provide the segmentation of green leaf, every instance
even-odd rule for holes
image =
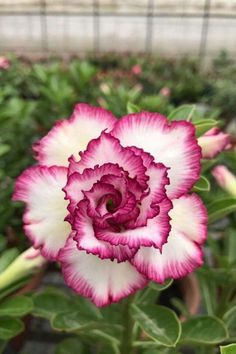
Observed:
[[[5,154],[10,150],[10,146],[6,144],[0,144],[0,156],[4,155]]]
[[[69,297],[58,291],[48,291],[46,290],[45,292],[37,294],[33,296],[34,307],[33,314],[36,316],[43,317],[49,319],[51,319],[55,314],[66,311],[71,310],[72,310],[73,306],[71,305],[73,305]]]
[[[168,119],[172,121],[173,120],[184,120],[191,121],[195,116],[199,117],[199,114],[197,113],[196,106],[194,105],[189,105],[185,104],[187,105],[182,105],[179,107],[175,109],[169,114]]]
[[[233,306],[224,314],[223,319],[229,329],[233,328],[234,330],[236,327],[236,305],[234,306]]]
[[[196,129],[196,136],[199,137],[201,136],[209,130],[214,127],[218,125],[218,121],[217,121],[213,119],[203,119],[203,120],[195,122],[194,124]]]
[[[206,177],[201,175],[200,178],[194,186],[193,189],[193,191],[197,192],[202,191],[210,191],[211,185],[210,187],[210,183]]]
[[[180,336],[181,330],[181,326],[179,321],[175,313],[171,310],[165,307],[156,305],[140,305],[138,308],[136,305],[132,305],[132,315],[135,320],[148,336],[158,343],[164,346],[170,347],[174,347],[178,341]]]
[[[76,331],[83,330],[83,329],[91,326],[92,328],[94,325],[94,321],[92,321],[85,316],[83,315],[78,311],[69,311],[65,312],[61,312],[55,315],[51,318],[51,324],[54,329],[62,331],[69,331],[67,332]]]
[[[236,211],[236,198],[233,198],[228,197],[224,198],[221,198],[217,200],[214,201],[207,206],[208,212],[208,219],[209,223],[212,223],[225,216],[235,211]]]
[[[55,354],[74,354],[75,352],[75,347],[76,349],[76,353],[78,354],[82,353],[82,346],[80,342],[79,338],[67,338],[58,344],[56,348]]]
[[[1,303],[0,304],[0,316],[13,316],[17,317],[19,316],[23,316],[31,312],[33,308],[33,303],[31,299],[25,296],[17,296],[19,297],[14,297],[6,300]]]
[[[222,354],[236,354],[236,344],[231,344],[226,346],[222,346],[220,347],[221,353]]]
[[[127,112],[128,114],[140,112],[140,108],[136,105],[133,103],[129,101],[127,104]]]
[[[8,340],[14,337],[20,333],[24,330],[24,325],[22,321],[18,319],[10,317],[1,317],[0,320],[0,339],[4,340]]]
[[[188,342],[193,342],[201,344],[216,344],[220,343],[225,340],[228,336],[227,330],[225,324],[219,319],[215,317],[207,316],[201,316],[199,317],[191,318],[182,324],[182,330],[181,341]]]

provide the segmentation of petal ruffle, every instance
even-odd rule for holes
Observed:
[[[49,259],[55,260],[59,251],[64,245],[71,231],[69,223],[64,220],[67,214],[67,206],[68,202],[64,200],[64,194],[61,188],[65,185],[67,177],[67,169],[63,167],[58,167],[54,166],[48,168],[44,166],[37,166],[26,169],[17,180],[13,197],[13,199],[25,202],[27,207],[24,216],[24,229],[26,234],[31,240],[35,248],[40,248],[42,255]]]
[[[172,228],[167,242],[163,247],[161,251],[152,247],[148,248],[141,247],[135,255],[132,264],[136,267],[138,271],[145,275],[149,279],[162,284],[167,278],[172,278],[176,279],[182,277],[191,272],[196,268],[202,265],[203,261],[203,254],[200,246],[204,241],[206,237],[206,226],[207,220],[205,208],[199,197],[193,194],[194,195],[185,195],[179,199],[173,200],[173,208],[170,213],[171,219],[172,217],[171,224]]]
[[[114,246],[102,240],[97,239],[94,231],[93,220],[88,216],[87,211],[87,207],[88,201],[84,200],[79,203],[78,210],[76,210],[76,214],[73,223],[74,239],[77,243],[78,250],[84,250],[97,256],[102,259],[117,259],[118,262],[122,262],[133,257],[137,250],[138,249],[132,248],[122,244]]]
[[[195,129],[193,125],[186,121],[180,121],[168,122],[164,116],[156,113],[141,112],[141,113],[127,115],[117,122],[111,133],[118,138],[123,146],[135,146],[143,149],[154,157],[156,162],[160,162],[171,169],[167,172],[170,179],[170,184],[167,188],[167,193],[170,198],[177,198],[191,189],[195,182],[199,179],[200,169],[201,150],[197,142],[195,135]]]
[[[147,183],[148,177],[145,175],[146,169],[143,164],[143,161],[141,157],[136,155],[131,149],[122,147],[117,139],[111,135],[106,133],[102,133],[100,137],[91,141],[88,145],[87,150],[81,154],[81,158],[78,164],[79,172],[82,173],[85,168],[89,168],[94,167],[98,165],[100,166],[106,163],[111,162],[118,165],[128,172],[130,178],[136,178],[138,183],[144,188],[147,188]]]
[[[129,229],[122,231],[118,232],[114,232],[108,229],[96,229],[95,232],[97,238],[103,241],[107,241],[112,245],[127,245],[134,248],[142,246],[153,246],[161,249],[166,242],[170,231],[170,218],[168,214],[172,206],[171,200],[165,199],[159,205],[160,210],[157,216],[147,221],[147,225],[142,227],[138,227],[134,229]]]
[[[58,121],[56,125],[51,129],[49,133],[34,145],[33,149],[36,153],[36,158],[40,164],[49,166],[53,165],[64,166],[68,166],[68,158],[73,154],[77,156],[79,152],[85,150],[89,141],[99,136],[103,130],[108,129],[109,132],[117,120],[112,114],[112,113],[102,108],[95,107],[82,103],[76,105],[75,109],[70,119]]]
[[[65,281],[72,289],[81,295],[89,298],[99,307],[108,305],[113,302],[117,302],[121,299],[144,287],[147,283],[146,278],[142,275],[128,262],[117,263],[116,261],[107,260],[102,260],[92,254],[88,254],[84,251],[78,251],[75,241],[71,238],[69,238],[65,247],[60,252],[59,258],[61,262]]]

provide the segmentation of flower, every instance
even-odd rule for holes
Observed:
[[[202,245],[206,239],[207,219],[206,210],[200,198],[195,193],[189,193],[200,175],[201,150],[197,143],[194,126],[190,122],[182,121],[168,122],[166,118],[158,113],[141,112],[127,115],[118,121],[108,110],[83,104],[77,104],[71,118],[57,123],[47,135],[33,146],[38,164],[24,171],[17,181],[13,198],[25,202],[27,206],[24,216],[24,230],[34,245],[47,259],[60,261],[66,283],[78,293],[89,298],[99,307],[117,301],[143,287],[151,280],[161,283],[167,278],[181,278],[202,264]]]
[[[202,157],[208,159],[213,158],[225,149],[229,143],[229,135],[222,132],[221,132],[219,128],[215,127],[205,133],[203,136],[199,137],[198,142],[202,149]]]
[[[170,88],[166,87],[164,87],[160,90],[159,94],[164,97],[168,97],[171,95],[171,91]]]
[[[27,276],[34,273],[42,268],[46,263],[46,259],[40,254],[39,250],[36,250],[32,247],[31,247],[25,251],[18,256],[0,275],[0,290]]]
[[[142,69],[140,65],[137,64],[135,65],[131,68],[131,72],[135,75],[140,75],[142,73]]]
[[[3,69],[3,70],[7,70],[10,66],[10,61],[4,56],[0,56],[0,70]]]
[[[227,167],[222,165],[218,165],[212,170],[212,174],[214,177],[219,186],[226,191],[231,195],[234,197],[236,197],[236,177]]]

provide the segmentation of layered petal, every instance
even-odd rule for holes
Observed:
[[[202,149],[202,157],[208,159],[214,158],[216,156],[226,148],[226,147],[229,143],[230,142],[229,135],[222,132],[221,132],[219,128],[216,127],[211,129],[202,136],[198,138],[198,143]]]
[[[148,177],[145,175],[146,169],[143,164],[143,161],[141,157],[136,155],[132,150],[128,148],[124,148],[120,145],[119,140],[110,135],[106,133],[102,133],[100,137],[91,141],[88,145],[87,150],[81,154],[81,158],[78,164],[79,172],[82,173],[85,168],[93,167],[97,166],[101,166],[106,163],[111,162],[118,165],[128,172],[130,178],[136,178],[140,185],[146,188],[147,184]]]
[[[94,230],[93,224],[93,220],[88,216],[87,209],[88,203],[86,200],[80,202],[73,222],[74,238],[77,243],[78,250],[84,250],[97,256],[102,259],[117,259],[118,263],[124,261],[133,257],[137,249],[129,247],[125,245],[120,245],[114,246],[102,240],[97,239]]]
[[[64,166],[68,166],[68,158],[73,154],[77,156],[79,151],[85,150],[89,141],[99,136],[103,130],[110,131],[117,120],[112,114],[112,113],[102,108],[95,107],[82,103],[76,105],[75,109],[70,119],[58,121],[47,135],[34,145],[33,149],[36,153],[36,158],[40,164],[49,166],[53,165]]]
[[[92,188],[93,184],[100,180],[104,176],[111,174],[117,176],[122,176],[124,172],[119,166],[112,163],[108,163],[101,166],[96,166],[94,169],[90,168],[85,169],[82,174],[74,171],[75,165],[74,164],[73,172],[68,178],[67,184],[63,189],[66,195],[66,199],[70,201],[69,210],[72,213],[77,203],[84,198],[83,192],[89,191]]]
[[[195,128],[190,122],[184,121],[180,121],[168,122],[164,116],[156,113],[141,112],[141,113],[127,115],[117,122],[111,133],[118,138],[123,146],[135,146],[143,149],[154,157],[156,162],[160,162],[170,169],[168,175],[170,179],[170,184],[167,188],[168,197],[177,198],[191,189],[195,182],[199,179],[200,169],[201,150],[197,142],[195,135]]]
[[[26,169],[17,180],[13,197],[14,200],[22,201],[26,203],[26,211],[24,215],[24,229],[26,234],[31,240],[35,248],[40,248],[42,253],[46,258],[54,260],[57,256],[59,251],[64,245],[71,230],[70,225],[64,220],[67,214],[67,206],[68,202],[64,200],[64,194],[61,188],[65,185],[67,177],[67,169],[63,167],[56,167],[56,166],[48,168],[44,166],[37,166]]]
[[[204,241],[206,237],[206,224],[207,222],[206,211],[199,197],[193,194],[194,195],[188,195],[172,201],[173,203],[173,208],[170,212],[172,228],[166,244],[163,247],[161,251],[152,247],[149,248],[141,247],[135,255],[132,264],[143,274],[148,278],[159,283],[163,283],[168,278],[172,278],[176,279],[184,276],[203,264],[203,254],[200,246]]]
[[[95,232],[97,238],[101,240],[109,242],[112,245],[127,245],[134,248],[142,246],[153,246],[161,249],[166,242],[170,231],[170,221],[169,212],[172,207],[171,201],[165,198],[159,205],[159,214],[153,218],[148,220],[146,226],[129,229],[117,232],[109,229],[96,229]]]
[[[90,298],[98,307],[108,305],[113,302],[116,302],[148,284],[146,278],[142,275],[128,262],[117,263],[116,261],[107,260],[102,260],[92,254],[88,254],[84,251],[78,251],[75,242],[72,238],[69,238],[66,245],[60,253],[59,258],[62,265],[62,269],[66,283],[78,293],[83,296]]]

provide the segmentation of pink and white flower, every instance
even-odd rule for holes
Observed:
[[[151,280],[162,283],[166,278],[180,278],[191,272],[203,263],[202,245],[206,239],[207,227],[207,216],[205,207],[199,197],[190,190],[199,178],[201,151],[196,139],[194,125],[185,121],[168,122],[165,117],[157,113],[142,112],[128,115],[118,120],[107,110],[78,103],[71,118],[57,123],[48,134],[33,147],[39,164],[24,171],[17,181],[15,186],[14,199],[24,201],[27,207],[24,216],[24,228],[34,247],[50,260],[60,261],[66,283],[78,293],[90,298],[98,307],[117,301],[143,287]]]
[[[202,149],[202,154],[203,158],[209,159],[213,158],[219,154],[221,152],[226,149],[230,142],[229,135],[222,132],[219,128],[215,127],[208,131],[202,136],[198,138],[198,142]]]

